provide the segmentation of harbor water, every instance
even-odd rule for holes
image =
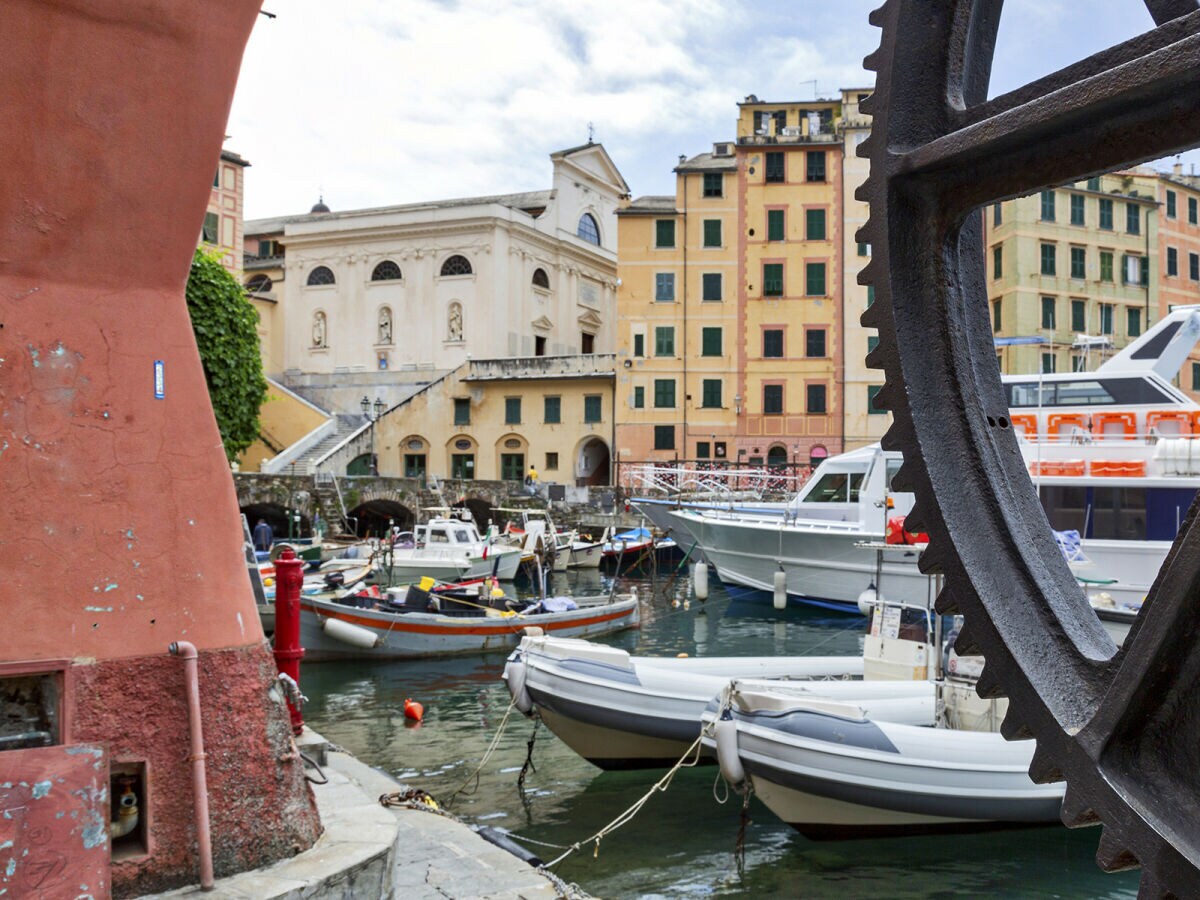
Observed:
[[[802,896],[808,898],[1054,898],[1134,898],[1137,892],[1138,873],[1103,874],[1093,862],[1100,829],[1032,828],[957,835],[928,835],[855,841],[813,842],[784,825],[756,800],[751,801],[741,872],[734,857],[743,802],[725,791],[713,765],[682,769],[664,792],[655,794],[634,819],[598,843],[588,843],[554,869],[596,897]],[[504,653],[446,659],[383,663],[322,663],[302,666],[306,720],[320,733],[368,763],[445,801],[469,778],[497,734],[511,702],[500,677]],[[545,844],[567,846],[591,836],[645,794],[663,773],[655,771],[603,772],[578,757],[544,728],[537,729],[530,769],[521,792],[517,783],[534,725],[513,710],[488,765],[449,808],[470,822],[495,826],[537,842],[526,845],[548,861],[563,852]],[[657,655],[730,656],[860,653],[864,619],[792,606],[776,612],[768,595],[734,596],[712,577],[708,602],[672,607],[671,598],[685,599],[691,590],[685,577],[669,587],[661,575],[653,586],[649,579],[621,578],[620,590],[637,585],[642,596],[642,628],[603,639],[632,652]],[[593,593],[610,589],[610,578],[593,570],[557,576],[562,593]],[[425,705],[425,719],[418,725],[405,721],[402,706],[408,696]]]

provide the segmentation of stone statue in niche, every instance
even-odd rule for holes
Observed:
[[[392,315],[389,307],[382,307],[379,314],[378,331],[378,343],[383,344],[392,344]]]
[[[449,313],[448,326],[448,339],[451,341],[461,341],[463,338],[463,323],[461,306],[456,303],[451,305]]]
[[[319,348],[325,347],[327,338],[326,331],[326,315],[322,312],[318,312],[314,315],[312,329],[312,338],[313,346]]]

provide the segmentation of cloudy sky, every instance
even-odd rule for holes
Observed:
[[[260,16],[246,52],[225,145],[250,160],[245,192],[247,219],[308,211],[320,192],[334,210],[546,188],[550,178],[549,152],[587,142],[589,122],[636,195],[672,192],[674,162],[733,136],[737,102],[751,92],[766,100],[806,99],[872,83],[860,62],[878,44],[878,31],[866,22],[874,0],[356,0],[264,0],[274,19]],[[999,38],[992,92],[998,94],[1153,26],[1139,0],[1008,0]],[[1200,151],[1185,157],[1200,170]]]

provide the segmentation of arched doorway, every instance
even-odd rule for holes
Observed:
[[[828,450],[822,445],[814,445],[809,452],[809,463],[811,467],[815,468],[829,456]]]
[[[256,503],[242,506],[240,510],[246,517],[251,531],[260,519],[264,521],[271,527],[275,543],[290,539],[312,537],[312,524],[308,516],[296,509],[273,503]]]
[[[346,471],[346,476],[370,476],[376,474],[374,456],[371,452],[358,455],[347,464]]]
[[[611,459],[609,449],[606,443],[598,438],[593,437],[586,440],[579,449],[575,468],[577,485],[604,486],[611,484]]]
[[[487,528],[489,523],[495,521],[496,516],[491,505],[485,500],[477,498],[461,498],[452,504],[453,509],[466,509],[471,515],[481,535]]]
[[[377,537],[385,534],[391,525],[403,531],[411,530],[415,521],[415,516],[407,507],[393,500],[377,499],[360,504],[349,511],[347,517],[349,526],[357,537]]]
[[[777,444],[770,447],[767,454],[767,466],[780,467],[788,464],[787,448],[783,445]]]

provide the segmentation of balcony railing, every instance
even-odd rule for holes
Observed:
[[[598,377],[611,377],[615,375],[615,353],[601,354],[583,354],[566,356],[520,357],[479,360],[471,360],[465,381]]]

